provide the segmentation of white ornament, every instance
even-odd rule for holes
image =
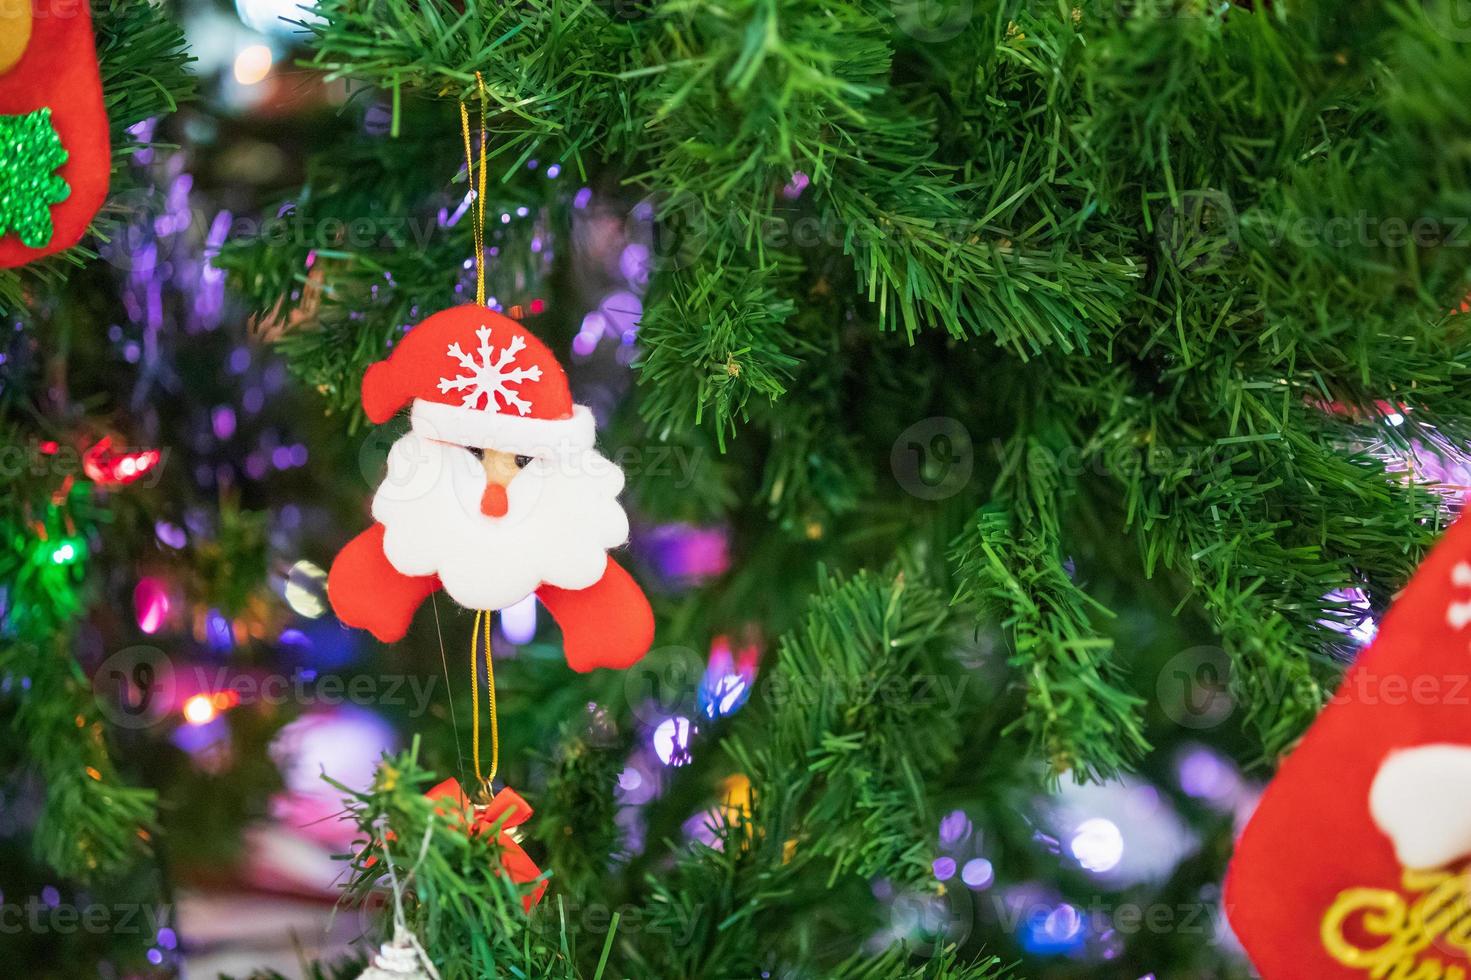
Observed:
[[[490,327],[482,326],[475,331],[481,345],[477,349],[479,361],[464,352],[458,343],[450,344],[447,354],[458,361],[459,365],[471,374],[440,379],[438,386],[441,393],[470,390],[463,398],[463,405],[475,408],[483,395],[487,398],[485,410],[498,411],[495,400],[498,395],[507,406],[513,406],[523,417],[531,411],[532,405],[507,386],[529,380],[540,380],[542,372],[540,366],[509,368],[516,356],[526,345],[524,338],[518,335],[493,359],[494,349],[489,345]]]
[[[394,932],[392,940],[382,946],[358,980],[442,980],[418,937],[408,928],[403,905],[404,884],[400,881],[386,842],[386,818],[379,825],[385,832],[384,857],[392,891]],[[433,828],[432,822],[426,831],[415,867],[422,862],[427,852]]]
[[[1440,743],[1391,752],[1381,764],[1370,790],[1369,808],[1375,825],[1391,839],[1400,865],[1410,869],[1439,869],[1471,854],[1471,746]]]
[[[431,975],[421,967],[421,952],[413,941],[400,934],[395,936],[393,941],[383,944],[366,970],[360,974],[359,980],[431,980]]]

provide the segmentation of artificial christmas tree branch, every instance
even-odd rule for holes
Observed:
[[[853,406],[835,383],[856,348],[825,342],[839,317],[912,336],[929,326],[1039,362],[1017,412],[1051,390],[1071,397],[1067,441],[1088,457],[1122,438],[1147,453],[1163,449],[1184,473],[1109,473],[1148,570],[1169,567],[1190,582],[1236,655],[1238,690],[1320,688],[1321,619],[1334,591],[1401,580],[1433,532],[1420,530],[1434,501],[1336,455],[1353,432],[1388,430],[1381,414],[1351,426],[1323,417],[1329,402],[1358,413],[1384,397],[1404,399],[1411,427],[1462,414],[1454,383],[1468,355],[1463,331],[1444,322],[1464,275],[1445,243],[1329,242],[1294,231],[1369,208],[1371,215],[1442,215],[1463,197],[1440,158],[1431,169],[1381,133],[1392,125],[1447,125],[1446,113],[1418,96],[1463,69],[1413,11],[1356,5],[1342,15],[1367,37],[1391,36],[1418,53],[1415,90],[1383,74],[1400,54],[1340,56],[1324,46],[1349,41],[1325,9],[1247,11],[1240,8],[1180,17],[1080,8],[1074,16],[1023,3],[989,5],[932,48],[895,32],[889,11],[863,4],[664,4],[622,21],[591,5],[502,8],[386,0],[325,8],[313,64],[411,98],[465,95],[474,70],[485,70],[495,104],[491,149],[508,169],[533,152],[607,168],[655,201],[661,257],[647,314],[640,409],[659,439],[709,424],[722,448],[738,430],[772,433],[762,494],[783,526],[819,530],[861,500],[841,483],[866,479],[860,459],[831,445],[800,445],[798,433],[844,431]],[[1034,701],[1028,730],[1063,728],[1054,762],[1111,773],[1143,745],[1127,716],[1128,693],[1099,680],[1093,697]],[[358,356],[342,359],[343,341],[367,354],[407,318],[400,304],[289,339],[300,369],[349,400]],[[444,293],[401,247],[376,257],[398,285],[396,304]],[[1319,572],[1305,578],[1296,564],[1306,553],[1267,545],[1283,519],[1330,550]],[[1288,713],[1260,720],[1264,749],[1275,754],[1313,714],[1311,693]],[[263,307],[289,302],[284,290],[251,275],[267,251],[258,248],[230,259]],[[1081,651],[1078,636],[1032,612],[1017,621],[1045,649]],[[1337,543],[1322,494],[1343,494],[1338,514],[1370,508],[1376,516]],[[830,235],[810,245],[770,233],[804,216]],[[424,134],[376,150],[385,160],[422,158]],[[796,207],[775,192],[800,171],[811,190]],[[1066,500],[1038,499],[1032,520],[1057,523]],[[1008,558],[1033,575],[1054,543]],[[1089,717],[1095,700],[1110,720],[1074,725],[1058,704]],[[974,383],[961,366],[1016,361],[954,361],[956,385]],[[1303,471],[1305,460],[1331,458],[1332,474]],[[351,217],[351,200],[330,203],[334,217]],[[328,273],[329,295],[351,280]]]

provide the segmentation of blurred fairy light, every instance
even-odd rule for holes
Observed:
[[[293,21],[311,23],[320,19],[310,8],[314,5],[308,0],[236,0],[237,15],[244,24],[261,33],[283,36],[299,33],[301,29]]]
[[[1181,747],[1177,754],[1176,767],[1177,777],[1181,790],[1194,799],[1200,800],[1217,810],[1230,810],[1248,794],[1248,788],[1234,763],[1210,747],[1196,742]]]
[[[1154,785],[1130,776],[1119,781],[1087,785],[1064,784],[1056,793],[1041,800],[1040,814],[1050,835],[1038,830],[1037,842],[1052,853],[1066,853],[1092,874],[1106,875],[1109,882],[1124,884],[1166,880],[1181,861],[1199,847],[1199,838],[1162,793]]]
[[[965,812],[957,809],[946,815],[941,821],[939,827],[939,838],[941,845],[948,848],[964,842],[969,839],[973,831],[973,823]]]
[[[1062,941],[1070,940],[1078,936],[1083,928],[1083,918],[1077,907],[1067,903],[1062,903],[1049,913],[1044,922],[1044,927],[1048,934]]]
[[[253,86],[267,79],[273,65],[274,57],[269,47],[261,43],[244,47],[235,57],[233,71],[235,81],[244,86]]]
[[[703,685],[701,689],[701,707],[704,714],[713,719],[733,714],[743,704],[748,695],[748,683],[739,673],[729,672],[720,674],[708,687]]]
[[[155,525],[155,535],[159,542],[172,549],[182,549],[187,543],[187,535],[183,528],[164,520],[158,520]]]
[[[500,625],[502,633],[510,643],[518,645],[530,642],[534,638],[537,627],[536,595],[531,594],[513,605],[502,610],[500,614]]]
[[[229,620],[217,609],[209,609],[204,617],[203,639],[213,651],[224,652],[233,648],[234,636]]]
[[[982,890],[990,886],[994,881],[994,869],[991,861],[984,858],[975,858],[966,862],[961,869],[961,881],[969,887],[976,890]]]
[[[655,729],[652,736],[652,746],[657,756],[664,765],[674,767],[685,765],[690,761],[690,741],[694,730],[690,719],[682,716],[673,716],[662,721]]]
[[[1083,821],[1074,832],[1068,848],[1082,867],[1096,873],[1106,873],[1118,866],[1124,855],[1124,841],[1118,826],[1106,818],[1098,817]]]
[[[731,715],[741,708],[748,699],[756,674],[760,648],[754,643],[745,644],[738,652],[734,651],[729,637],[722,635],[712,641],[709,659],[698,690],[698,708],[703,717],[715,719]]]
[[[81,555],[82,551],[78,538],[60,541],[51,551],[50,560],[57,565],[65,565],[74,563]]]
[[[307,560],[300,560],[293,565],[287,575],[283,590],[284,597],[289,606],[300,615],[314,619],[323,615],[327,608],[324,599],[327,575],[320,567]]]
[[[683,523],[670,523],[658,526],[639,536],[638,545],[647,555],[667,584],[676,588],[692,588],[723,574],[730,568],[729,533],[722,527],[705,527]]]
[[[639,749],[631,755],[624,770],[619,775],[617,789],[615,795],[620,805],[631,807],[638,807],[651,801],[661,794],[662,789],[654,758],[647,749]]]
[[[1088,938],[1087,923],[1079,908],[1065,902],[1034,904],[1030,913],[1020,925],[1018,935],[1024,949],[1033,955],[1048,956],[1072,954],[1084,948]]]
[[[162,454],[159,450],[153,449],[134,452],[113,452],[111,436],[105,436],[83,452],[81,460],[84,473],[95,483],[102,486],[122,486],[137,481],[161,463]]]
[[[1471,490],[1471,461],[1465,446],[1448,438],[1428,422],[1416,419],[1406,406],[1381,402],[1378,415],[1392,432],[1380,427],[1376,438],[1351,448],[1361,448],[1380,460],[1390,473],[1403,473],[1408,481],[1445,497],[1447,509],[1453,513],[1459,512]]]
[[[171,605],[167,590],[161,580],[150,575],[140,579],[135,587],[133,595],[134,610],[139,629],[144,633],[150,635],[157,633],[162,626],[170,610]]]
[[[1330,614],[1321,620],[1321,624],[1334,631],[1347,635],[1363,645],[1370,644],[1377,634],[1378,625],[1373,617],[1367,594],[1360,588],[1351,588],[1332,592],[1325,597],[1325,604]]]
[[[604,316],[607,330],[617,336],[622,344],[631,344],[636,336],[638,324],[643,312],[642,298],[628,290],[621,290],[610,294],[602,300],[599,307]]]
[[[207,724],[215,718],[217,713],[212,700],[209,696],[201,694],[190,697],[183,706],[183,714],[185,721],[192,725],[198,726]]]
[[[968,921],[958,914],[944,895],[908,890],[904,890],[887,899],[881,898],[887,905],[888,927],[876,937],[884,946],[897,943],[909,945],[960,942],[970,927]],[[882,889],[875,887],[876,894],[888,895],[892,888],[886,881]]]
[[[189,725],[198,727],[207,725],[213,721],[224,711],[236,706],[240,700],[239,693],[231,689],[212,694],[202,693],[191,696],[184,703],[182,709],[183,718]]]
[[[290,795],[309,798],[317,803],[318,812],[296,811],[315,820],[335,823],[350,831],[351,821],[339,821],[342,812],[339,792],[321,778],[325,774],[356,791],[371,786],[377,762],[384,752],[393,750],[400,741],[391,724],[375,711],[351,704],[308,711],[284,726],[271,742],[269,753],[281,773],[285,790]],[[278,799],[273,801],[273,809],[277,809]]]

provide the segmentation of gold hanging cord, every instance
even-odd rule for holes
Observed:
[[[476,272],[476,304],[484,307],[486,298],[484,269],[483,264],[485,237],[485,202],[487,182],[486,137],[486,91],[481,73],[477,72],[476,77],[480,103],[479,136],[480,161],[477,174],[470,136],[469,110],[463,100],[459,102],[463,138],[467,164],[467,180],[474,187],[471,212],[474,243],[474,261]]]
[[[477,791],[481,803],[488,803],[493,791],[492,783],[498,770],[499,760],[498,720],[491,645],[492,612],[478,609],[472,632],[470,658],[472,689],[472,758],[478,784]],[[484,307],[486,299],[484,260],[485,236],[485,204],[487,184],[486,135],[486,92],[482,75],[477,71],[476,78],[480,104],[479,115],[479,165],[477,170],[471,139],[469,111],[463,99],[459,104],[468,180],[474,186],[471,210],[476,276],[476,305]],[[478,651],[482,638],[489,711],[491,751],[489,773],[482,774],[480,755],[480,716]]]
[[[499,752],[498,719],[491,644],[491,632],[492,614],[490,610],[477,610],[472,634],[470,663],[472,684],[472,759],[480,790],[487,803],[492,791],[492,783],[498,770]],[[480,756],[480,718],[479,679],[477,667],[477,646],[483,635],[485,673],[488,697],[491,743],[491,760],[488,774],[482,775]]]

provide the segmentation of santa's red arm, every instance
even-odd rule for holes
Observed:
[[[385,527],[375,524],[346,545],[333,562],[328,579],[328,597],[336,615],[345,625],[367,629],[382,642],[395,642],[404,636],[418,607],[440,584],[437,576],[406,576],[392,566],[384,554]]]
[[[564,652],[569,665],[577,672],[586,672],[598,667],[621,669],[629,667],[643,656],[653,643],[654,618],[647,599],[634,579],[610,557],[603,577],[591,587],[579,590],[567,590],[543,584],[535,594],[561,628],[564,640]]]

